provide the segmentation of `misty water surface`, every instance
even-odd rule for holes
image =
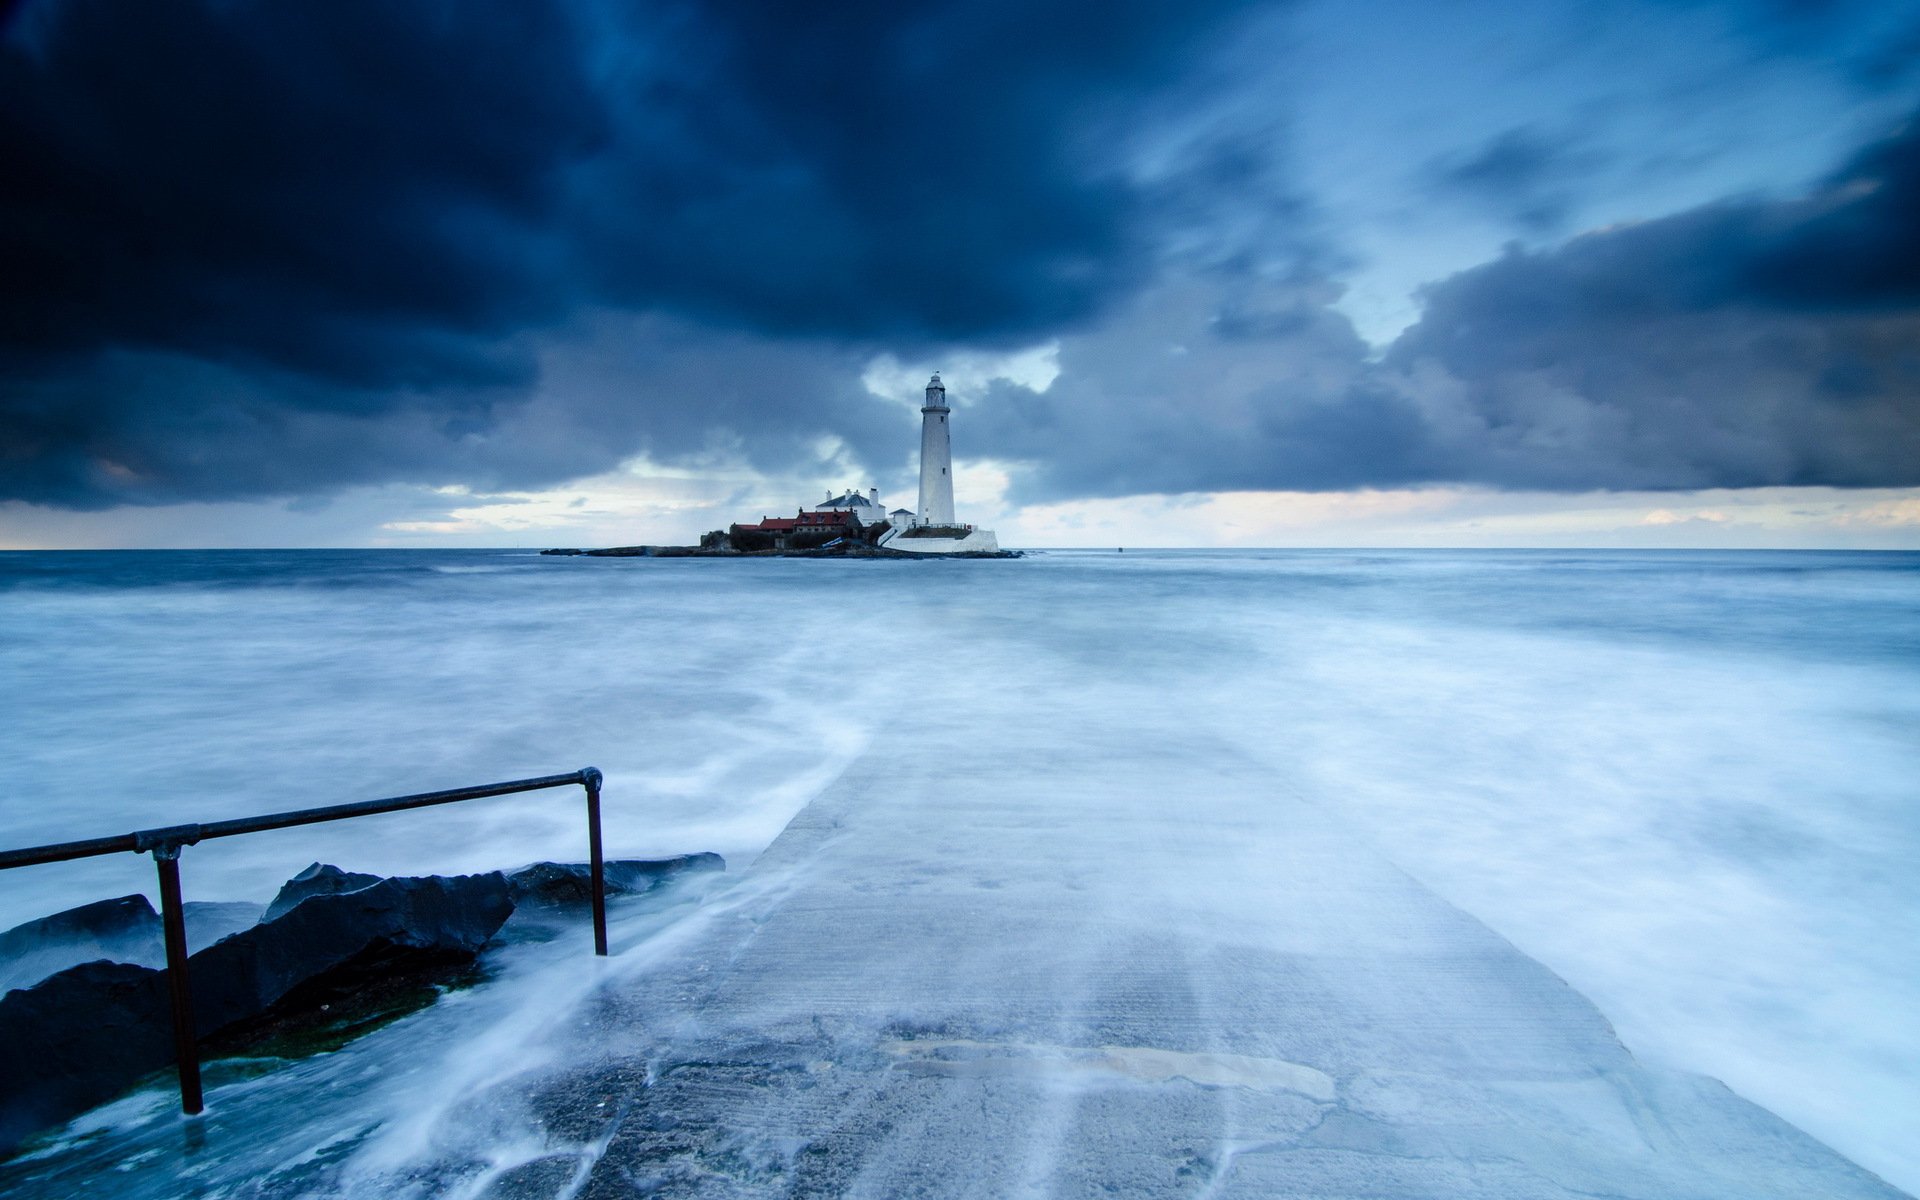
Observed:
[[[990,753],[997,731],[1045,729],[1058,738],[1058,772],[1076,770],[1075,727],[1120,704],[1172,729],[1205,722],[1270,766],[1274,794],[1307,799],[1364,832],[1403,868],[1559,972],[1601,1007],[1636,1054],[1714,1075],[1910,1190],[1920,1187],[1911,1116],[1920,1110],[1920,881],[1920,555],[1827,553],[1307,552],[1052,553],[994,563],[542,559],[519,551],[0,554],[0,842],[26,844],[599,765],[607,774],[609,850],[625,856],[717,850],[743,868],[799,808],[859,756],[891,754],[890,718],[964,707],[973,717],[954,737]],[[189,898],[261,900],[309,861],[393,874],[486,869],[584,853],[578,793],[556,793],[205,844],[184,857]],[[579,970],[568,955],[527,951],[489,988],[417,1017],[415,1039],[458,1061],[463,1028],[511,1029],[515,1006]],[[151,886],[150,863],[126,856],[0,875],[0,925]],[[338,1058],[371,1081],[396,1075],[401,1038],[374,1039]],[[361,1118],[396,1121],[406,1090],[368,1085]],[[273,1154],[319,1153],[293,1110]],[[165,1112],[164,1095],[106,1111],[105,1122]]]

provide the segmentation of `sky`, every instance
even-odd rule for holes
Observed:
[[[921,386],[940,369],[952,404],[958,513],[1011,545],[1920,547],[1920,9],[1884,0],[1282,3],[1206,0],[727,3],[171,0],[21,0],[0,11],[0,547],[604,545],[683,542],[855,486],[913,505]]]

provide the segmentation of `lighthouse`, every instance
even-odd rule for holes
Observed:
[[[920,461],[920,481],[917,523],[924,526],[951,527],[955,522],[953,491],[951,471],[951,447],[948,420],[950,413],[943,384],[937,371],[925,389]]]
[[[926,387],[922,415],[919,505],[910,521],[890,524],[877,543],[880,547],[904,553],[931,555],[999,555],[998,542],[993,532],[958,523],[955,516],[949,419],[952,412],[947,403],[945,387],[936,371]]]

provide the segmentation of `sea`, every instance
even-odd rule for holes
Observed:
[[[1591,998],[1637,1057],[1713,1076],[1908,1191],[1920,1190],[1920,553],[1515,551],[1047,550],[1004,561],[597,559],[482,550],[11,552],[0,562],[0,847],[22,846],[596,767],[605,773],[607,851],[626,858],[718,851],[735,875],[852,763],[899,753],[897,729],[959,711],[950,742],[983,755],[1012,730],[1047,732],[1059,753],[1030,783],[1035,806],[1098,753],[1075,733],[1123,706],[1132,725],[1175,731],[1203,725],[1270,771],[1272,795],[1315,805]],[[196,1195],[246,1194],[245,1181],[276,1164],[358,1154],[372,1131],[416,1127],[435,1079],[512,1057],[516,1019],[583,986],[576,953],[531,945],[492,982],[460,993],[318,1063],[209,1079],[257,1098],[219,1153],[183,1158]],[[203,843],[181,859],[189,900],[261,902],[313,861],[387,875],[481,871],[586,854],[581,793],[567,789]],[[151,861],[125,854],[0,873],[0,929],[104,897],[155,892]],[[174,1101],[161,1082],[78,1121],[32,1153],[118,1171],[158,1153]],[[692,894],[622,918],[656,932],[699,907]]]

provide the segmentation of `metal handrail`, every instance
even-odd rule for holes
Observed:
[[[158,871],[168,983],[171,1003],[182,1110],[190,1116],[204,1110],[197,1041],[194,1030],[178,860],[182,848],[206,840],[564,786],[582,786],[586,793],[590,851],[591,894],[596,956],[607,956],[604,867],[600,812],[601,771],[591,766],[569,773],[207,823],[172,826],[113,836],[0,851],[0,870],[124,852],[152,853]]]

